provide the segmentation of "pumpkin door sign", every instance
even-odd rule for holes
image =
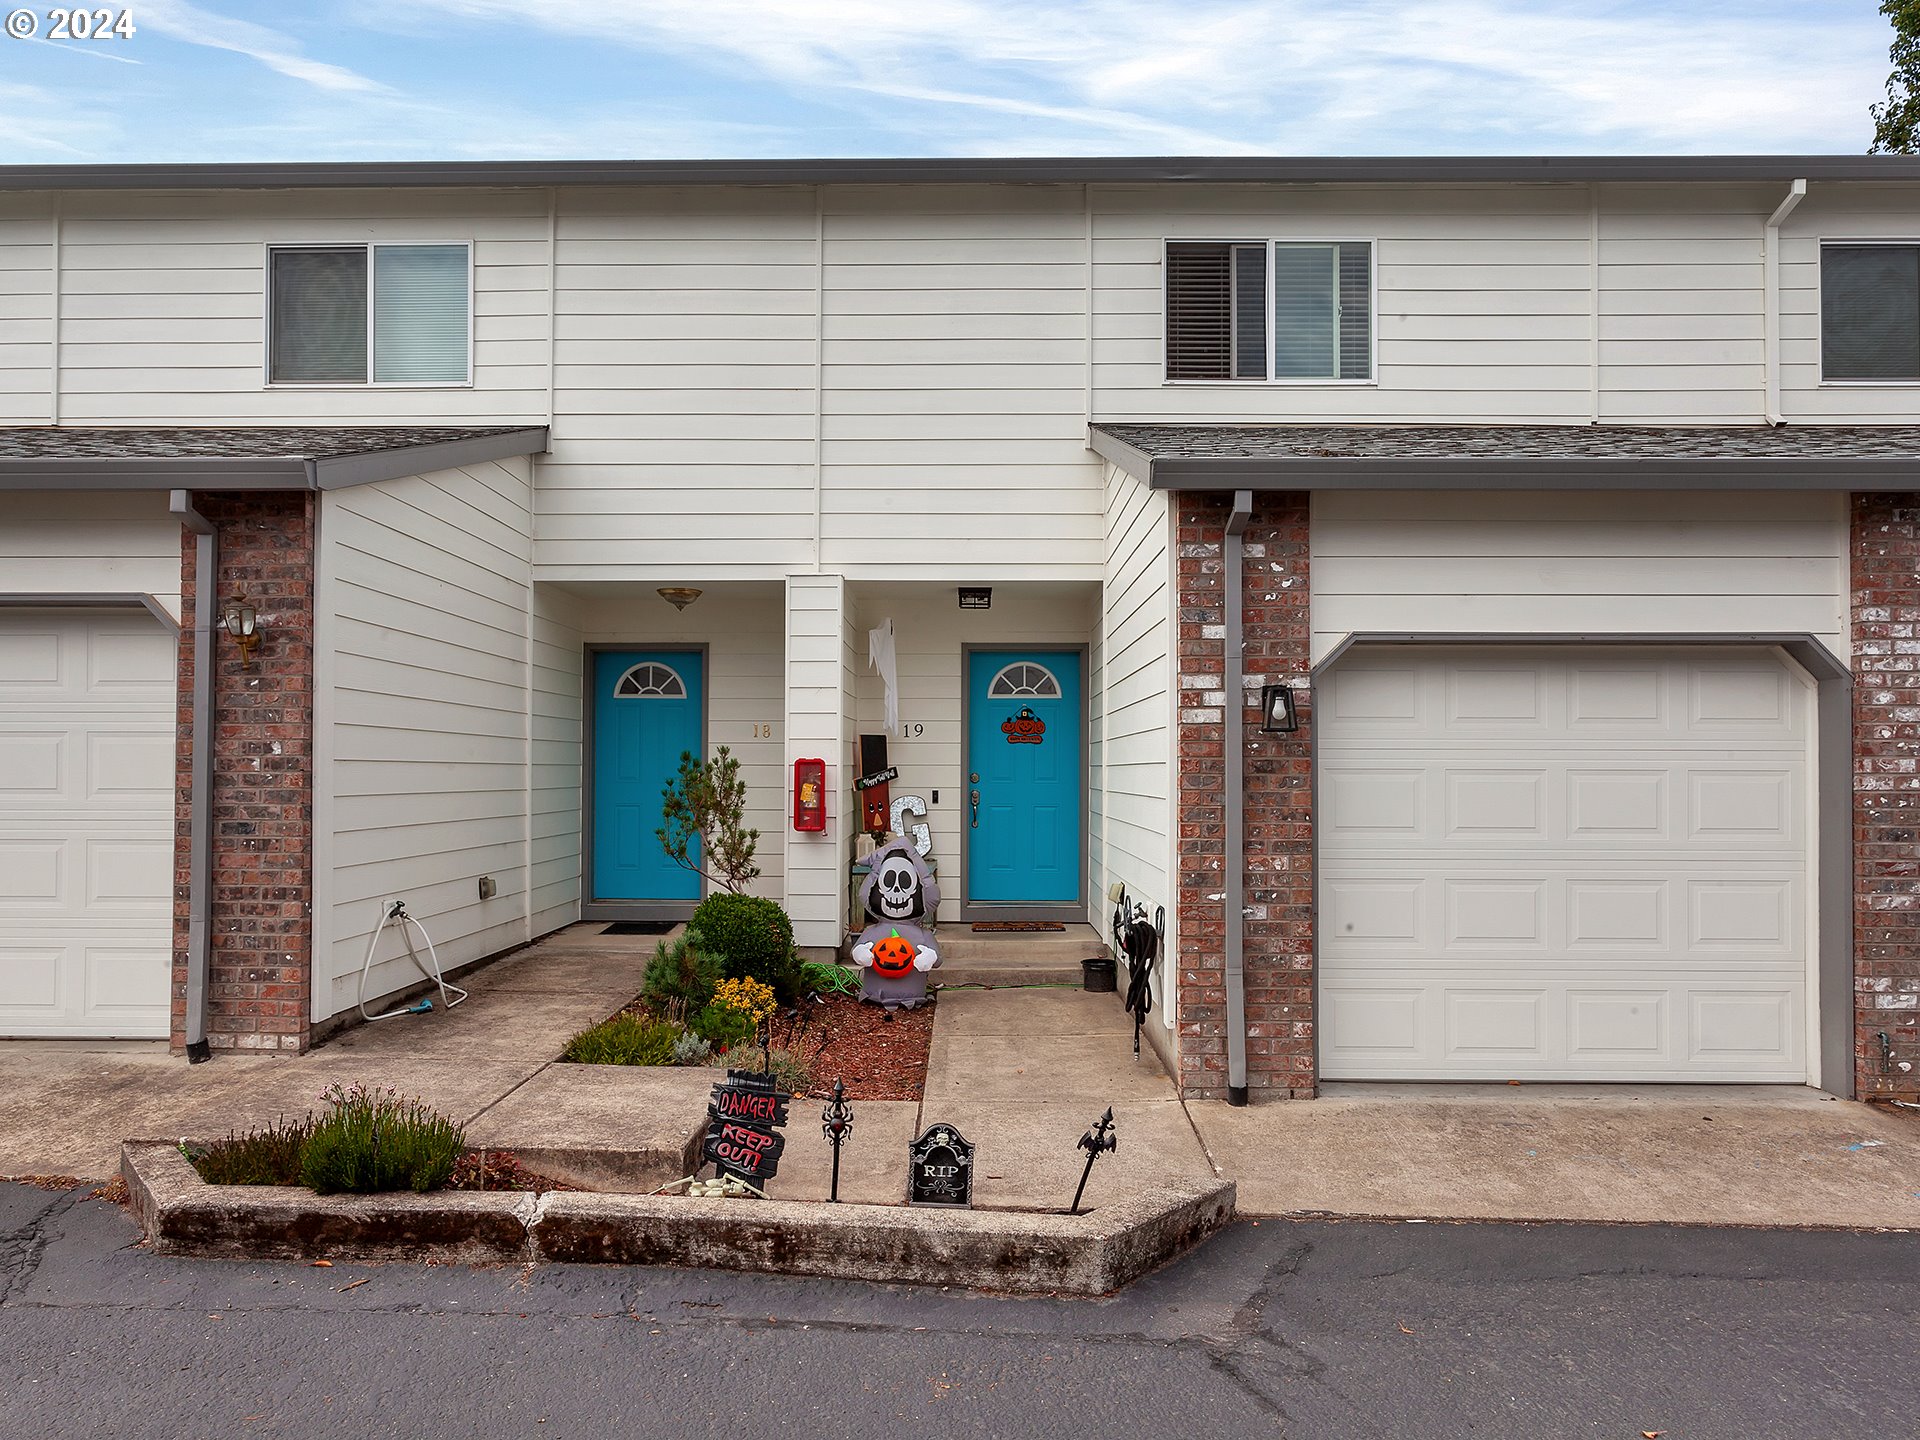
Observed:
[[[898,929],[893,929],[890,934],[873,945],[872,954],[872,968],[877,974],[891,978],[905,977],[913,972],[913,963],[918,951],[915,945],[901,935]]]
[[[1017,715],[1003,722],[1001,729],[1007,735],[1009,744],[1031,744],[1038,745],[1043,743],[1046,727],[1045,722],[1033,713],[1030,707],[1023,706]]]

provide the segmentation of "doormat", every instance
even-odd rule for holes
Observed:
[[[992,921],[988,922],[973,922],[971,927],[974,932],[1063,932],[1065,927],[1064,923],[1041,921]]]
[[[665,936],[675,927],[675,922],[617,922],[607,926],[601,933],[605,935],[626,936]]]

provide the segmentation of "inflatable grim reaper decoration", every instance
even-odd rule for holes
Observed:
[[[926,1001],[926,973],[940,964],[930,926],[940,900],[937,880],[910,840],[901,838],[878,847],[871,856],[869,874],[860,891],[860,901],[870,922],[860,935],[850,955],[863,974],[862,999],[891,1009],[916,1007]]]

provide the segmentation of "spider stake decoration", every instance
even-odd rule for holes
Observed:
[[[831,1100],[822,1110],[823,1134],[832,1146],[832,1167],[829,1202],[838,1203],[838,1184],[840,1172],[841,1149],[846,1138],[853,1128],[853,1112],[851,1104],[845,1099],[843,1081],[836,1077]]]
[[[1112,1109],[1110,1105],[1099,1120],[1078,1140],[1078,1148],[1087,1151],[1087,1159],[1070,1208],[1069,1214],[1078,1214],[1079,1206],[1095,1160],[1102,1154],[1118,1150]]]

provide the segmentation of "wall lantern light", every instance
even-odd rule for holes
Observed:
[[[1260,730],[1264,733],[1295,733],[1299,727],[1293,692],[1288,685],[1265,685],[1261,692],[1261,717]]]
[[[243,590],[236,589],[232,597],[227,601],[222,614],[222,625],[238,644],[244,664],[251,664],[253,654],[261,638],[255,606],[250,602]]]
[[[669,586],[658,588],[657,593],[679,611],[683,611],[703,594],[703,590],[693,587]]]
[[[992,591],[991,587],[958,587],[958,599],[959,609],[990,609]]]

